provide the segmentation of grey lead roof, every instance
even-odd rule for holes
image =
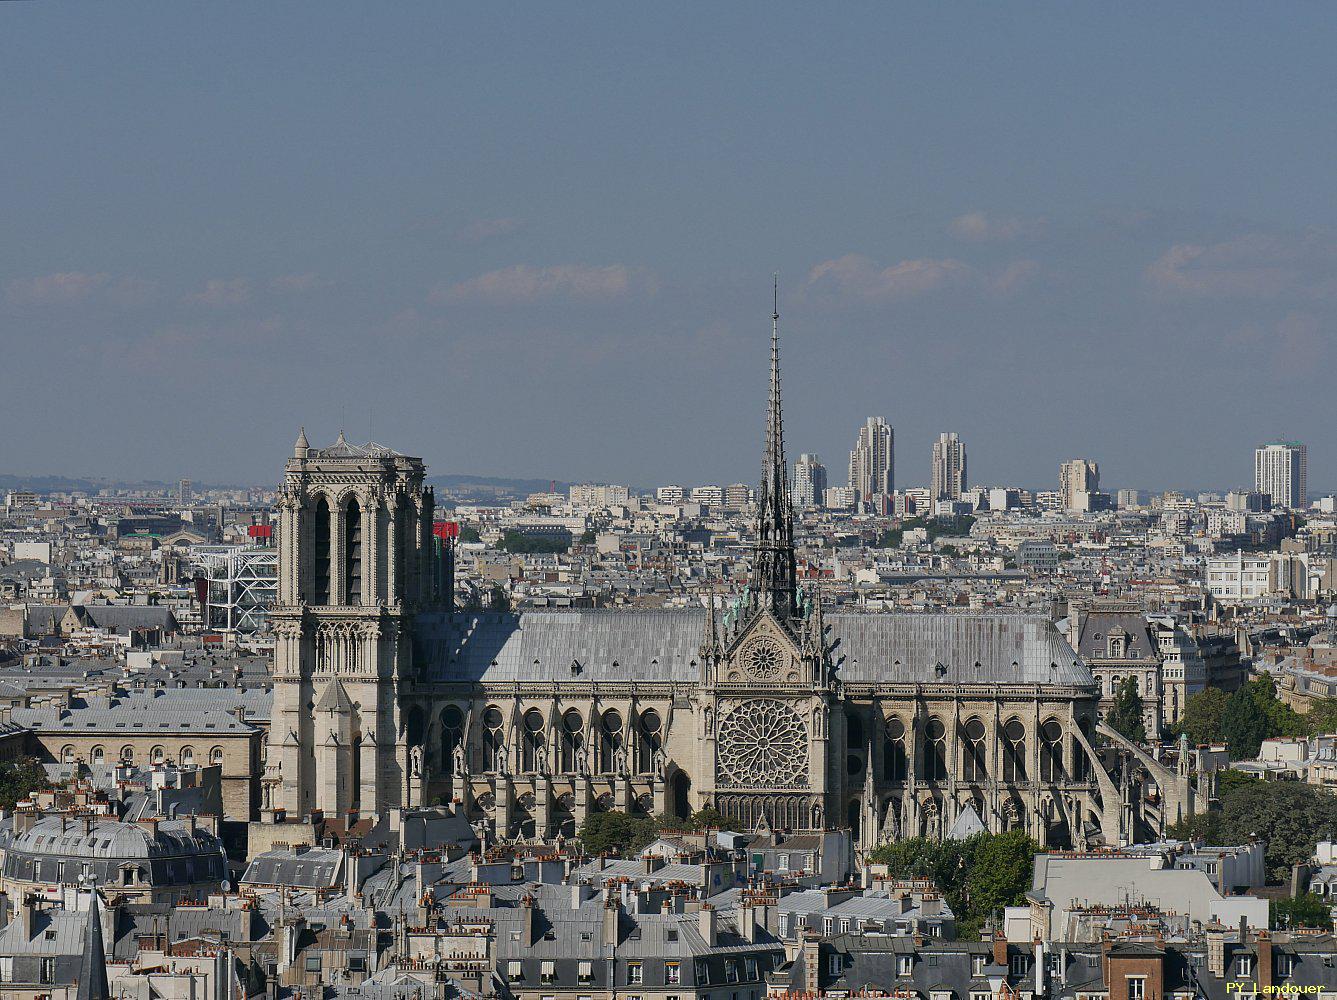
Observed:
[[[497,682],[569,679],[692,682],[698,679],[696,666],[705,628],[705,611],[539,610],[520,614],[488,613],[457,618],[442,679]],[[846,682],[981,684],[999,683],[1093,685],[1094,678],[1059,631],[1047,619],[1011,614],[838,613],[826,615],[839,676]]]

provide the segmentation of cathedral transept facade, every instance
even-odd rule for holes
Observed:
[[[1008,613],[855,613],[824,607],[821,595],[798,583],[781,416],[778,339],[773,325],[770,392],[755,549],[743,592],[709,598],[699,610],[466,612],[451,607],[449,543],[434,532],[434,505],[422,462],[376,445],[311,448],[302,435],[286,468],[279,510],[280,597],[271,614],[276,629],[275,696],[262,804],[272,814],[369,812],[453,801],[500,837],[546,837],[574,833],[586,816],[599,809],[680,816],[713,805],[745,828],[850,828],[862,846],[917,833],[941,838],[954,829],[1025,829],[1041,844],[1082,847],[1097,839],[1116,841],[1124,824],[1120,791],[1105,773],[1093,746],[1099,692],[1091,673],[1050,621]]]

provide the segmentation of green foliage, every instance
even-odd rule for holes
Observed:
[[[1276,684],[1270,673],[1264,672],[1249,685],[1255,699],[1268,722],[1268,737],[1291,737],[1308,735],[1308,726],[1305,719],[1278,698]]]
[[[1337,697],[1328,697],[1312,702],[1308,711],[1303,717],[1311,735],[1319,735],[1337,733]]]
[[[723,814],[713,807],[706,807],[693,812],[689,820],[692,829],[718,829],[727,830],[731,828],[731,821]]]
[[[494,583],[489,590],[487,602],[489,611],[502,612],[510,610],[510,599],[504,587],[499,583]]]
[[[1212,739],[1222,739],[1227,743],[1232,759],[1251,759],[1257,757],[1262,740],[1272,738],[1310,735],[1328,719],[1337,720],[1337,706],[1323,706],[1318,717],[1302,716],[1278,698],[1275,680],[1266,672],[1230,695],[1219,712],[1219,723],[1214,731],[1209,724],[1215,717],[1215,706],[1221,695],[1212,688],[1190,698],[1186,704],[1185,725],[1191,739],[1201,742],[1188,727],[1190,710],[1200,703],[1212,709],[1201,713],[1204,732],[1212,732]]]
[[[593,854],[613,853],[634,855],[658,837],[660,822],[654,818],[646,816],[633,816],[624,812],[614,811],[590,813],[580,828],[578,836],[587,852]]]
[[[1208,688],[1189,697],[1185,703],[1184,711],[1178,728],[1187,735],[1189,742],[1194,746],[1221,742],[1224,738],[1222,727],[1229,696],[1219,688]]]
[[[458,539],[460,543],[477,543],[481,541],[481,536],[476,528],[467,524],[461,524],[459,528],[459,534]]]
[[[1311,892],[1292,899],[1273,899],[1270,904],[1270,925],[1275,928],[1306,927],[1329,931],[1333,928],[1330,906],[1320,897]]]
[[[1261,743],[1268,735],[1269,725],[1266,713],[1255,697],[1251,685],[1245,685],[1230,696],[1222,723],[1222,733],[1232,759],[1252,759],[1257,757]]]
[[[569,542],[559,538],[533,536],[514,531],[505,531],[499,544],[501,550],[515,554],[541,554],[564,553],[569,549]]]
[[[1265,842],[1265,863],[1273,880],[1283,881],[1289,877],[1291,866],[1309,859],[1317,842],[1331,835],[1337,827],[1337,796],[1317,787],[1297,782],[1256,781],[1235,786],[1222,798],[1220,838],[1226,844],[1243,844],[1253,836]]]
[[[1219,772],[1216,780],[1218,801],[1223,801],[1230,796],[1235,789],[1260,783],[1261,779],[1255,775],[1232,769]]]
[[[998,834],[980,833],[961,841],[937,841],[919,836],[883,845],[871,853],[869,861],[887,865],[892,878],[929,878],[935,882],[958,918],[958,936],[966,940],[973,938],[995,909],[1021,903],[1031,883],[1036,845],[1021,831]]]
[[[1122,681],[1117,690],[1114,703],[1105,720],[1109,726],[1131,741],[1141,744],[1146,738],[1143,703],[1138,690],[1136,677],[1129,676]]]
[[[582,545],[593,545],[596,541],[596,532],[592,529],[587,529],[578,537],[578,543]]]
[[[28,757],[0,763],[0,809],[12,810],[17,802],[26,798],[35,792],[47,789],[51,784],[43,767],[35,758]]]
[[[874,545],[881,548],[895,548],[901,545],[906,531],[916,529],[925,529],[930,544],[940,537],[959,537],[968,536],[976,519],[968,514],[952,517],[931,517],[925,518],[919,517],[903,519],[897,527],[888,529],[880,535]]]
[[[1171,826],[1167,832],[1169,837],[1173,839],[1191,841],[1201,840],[1210,845],[1222,845],[1221,832],[1222,815],[1220,809],[1214,809],[1205,813],[1198,813],[1180,820]]]

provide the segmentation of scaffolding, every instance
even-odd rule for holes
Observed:
[[[278,574],[278,553],[276,549],[257,545],[236,545],[232,546],[200,546],[194,550],[208,583],[204,625],[207,629],[248,635],[264,630],[267,618],[267,610],[277,598]]]

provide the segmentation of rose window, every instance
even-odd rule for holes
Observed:
[[[722,720],[718,740],[718,755],[722,769],[733,784],[766,787],[786,787],[804,783],[808,772],[808,736],[805,724],[794,710],[781,702],[767,699],[759,699],[742,703],[727,713]]]
[[[778,677],[781,673],[782,651],[775,643],[768,639],[758,639],[749,649],[746,660],[746,669],[751,676],[760,680],[770,680]]]

